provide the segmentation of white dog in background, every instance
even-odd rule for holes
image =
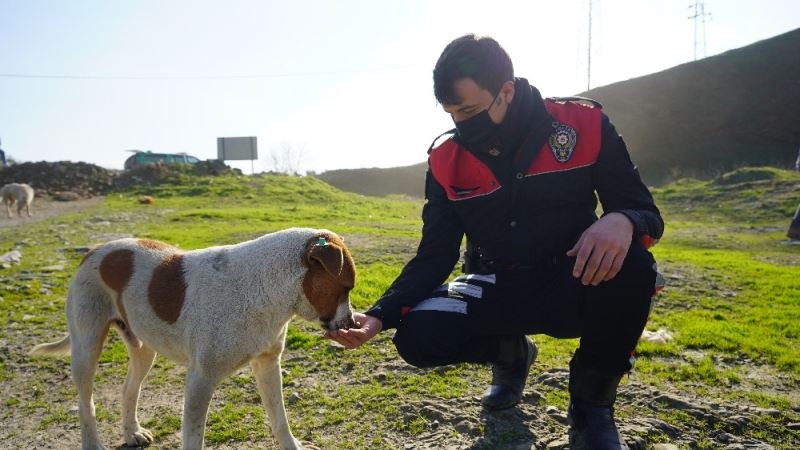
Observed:
[[[3,186],[0,190],[0,196],[7,209],[8,217],[11,218],[11,208],[16,202],[17,206],[17,215],[21,217],[21,212],[24,206],[29,217],[31,216],[30,210],[30,206],[34,198],[34,190],[30,186],[26,184],[11,183]]]
[[[122,411],[124,443],[133,446],[146,445],[152,441],[152,434],[138,423],[136,409],[142,382],[152,365],[157,352],[187,367],[182,428],[183,449],[203,449],[206,417],[212,394],[220,381],[249,362],[274,435],[282,449],[303,448],[290,431],[283,400],[280,361],[289,320],[296,314],[329,330],[354,327],[349,297],[356,276],[354,262],[342,239],[331,231],[295,228],[266,235],[243,243],[185,252],[159,241],[130,239],[115,240],[93,249],[85,256],[69,289],[66,305],[69,335],[59,342],[37,345],[31,354],[65,353],[71,349],[72,376],[79,394],[79,412],[83,450],[103,449],[97,434],[92,388],[97,362],[110,325],[120,331],[129,353],[128,375],[123,387]]]

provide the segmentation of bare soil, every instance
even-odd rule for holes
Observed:
[[[41,221],[55,216],[77,212],[98,206],[103,202],[104,196],[95,197],[66,202],[37,198],[33,202],[30,209],[32,216],[29,218],[23,209],[21,217],[18,217],[14,208],[12,208],[12,216],[10,219],[4,210],[0,207],[0,227],[5,227],[20,226]]]

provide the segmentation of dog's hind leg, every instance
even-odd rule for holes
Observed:
[[[83,450],[95,450],[104,448],[98,438],[94,403],[93,398],[93,382],[98,360],[106,337],[109,326],[107,322],[103,323],[98,320],[95,324],[82,324],[90,326],[73,327],[70,333],[71,349],[71,362],[72,376],[77,388],[79,396],[79,413]]]
[[[95,284],[86,279],[87,271],[79,272],[69,289],[66,305],[70,336],[72,377],[79,395],[79,415],[83,450],[104,449],[98,437],[93,394],[93,384],[99,356],[108,332],[112,310],[107,294]]]
[[[214,391],[220,379],[210,379],[203,374],[200,370],[190,366],[187,373],[184,402],[184,407],[182,427],[182,437],[183,449],[188,450],[198,450],[203,448],[204,444],[204,430],[208,408]]]
[[[282,381],[280,365],[280,357],[283,339],[281,339],[281,345],[273,351],[266,352],[253,359],[250,363],[253,370],[259,392],[269,420],[273,435],[279,443],[282,450],[293,450],[303,448],[299,442],[292,435],[287,418],[282,393]]]
[[[137,348],[126,341],[129,357],[127,377],[123,387],[122,409],[123,415],[123,435],[127,446],[137,447],[146,445],[152,442],[153,437],[150,431],[141,427],[137,417],[137,407],[142,383],[152,366],[156,353],[146,345],[142,345]]]

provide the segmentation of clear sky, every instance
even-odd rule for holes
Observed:
[[[204,159],[215,158],[217,136],[258,136],[260,160],[255,164],[256,171],[270,169],[270,153],[285,146],[302,150],[301,170],[322,171],[341,168],[401,166],[422,162],[431,139],[453,125],[432,96],[431,70],[442,49],[452,39],[468,32],[493,36],[509,51],[518,76],[526,77],[547,96],[571,95],[586,90],[589,0],[536,1],[404,0],[207,1],[189,0],[132,1],[110,0],[0,0],[0,137],[5,153],[19,161],[86,161],[110,168],[121,168],[128,149],[185,152]],[[694,55],[693,0],[592,0],[592,88],[639,76],[691,61]],[[800,0],[714,0],[706,2],[706,54],[710,56],[800,28]],[[239,167],[250,170],[250,163],[235,163]]]

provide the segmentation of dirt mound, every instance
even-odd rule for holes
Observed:
[[[229,174],[241,174],[240,170],[231,168],[220,161],[210,160],[191,165],[170,166],[161,164],[144,166],[131,171],[120,171],[106,169],[93,164],[69,161],[24,163],[12,165],[0,171],[0,186],[9,183],[26,183],[34,188],[38,197],[51,197],[58,200],[67,201],[103,195],[116,188],[124,189],[132,186],[141,185],[151,186],[166,183],[179,183],[182,175],[207,176],[215,176]]]
[[[175,183],[179,182],[182,174],[186,174],[200,176],[216,176],[230,174],[242,175],[242,172],[238,169],[234,169],[217,160],[208,160],[192,165],[171,166],[160,164],[142,166],[132,170],[123,172],[119,174],[115,181],[114,186],[118,188],[126,188],[144,185],[151,186],[166,183]]]
[[[73,192],[83,198],[87,198],[107,193],[114,185],[116,171],[108,170],[90,163],[65,161],[55,162],[31,162],[12,165],[0,171],[0,185],[14,182],[28,184],[36,190],[37,196],[54,195],[58,192]]]

